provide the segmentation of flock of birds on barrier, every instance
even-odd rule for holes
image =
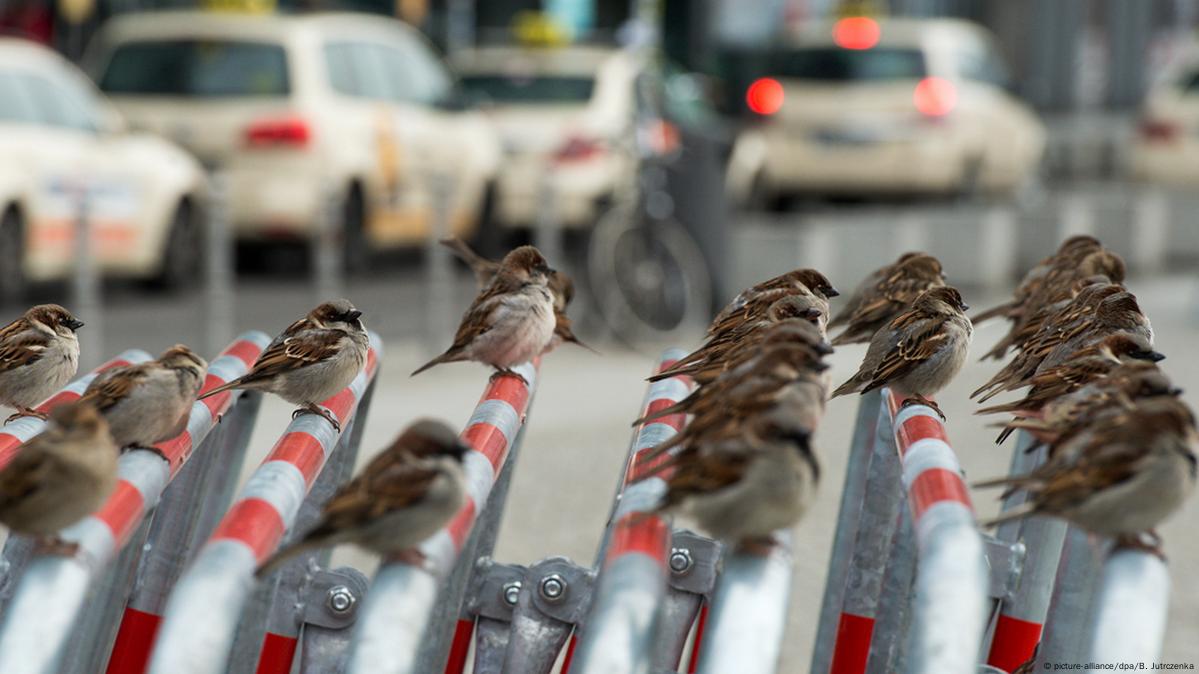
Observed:
[[[682,431],[651,451],[652,471],[668,484],[658,510],[683,512],[713,536],[754,554],[770,550],[774,533],[799,521],[822,474],[812,443],[829,398],[887,387],[909,404],[927,405],[944,418],[932,397],[947,386],[965,364],[973,330],[960,291],[947,285],[940,261],[925,253],[908,253],[864,279],[834,318],[829,301],[839,294],[825,276],[812,268],[791,271],[741,292],[712,322],[702,346],[650,378],[688,377],[698,385],[686,398],[635,423],[682,413],[691,418]],[[981,414],[1010,413],[998,441],[1021,429],[1046,448],[1047,459],[1030,473],[978,484],[1027,492],[1028,500],[987,525],[1038,514],[1059,516],[1091,532],[1161,554],[1155,527],[1178,508],[1194,487],[1199,436],[1194,416],[1158,364],[1150,322],[1123,284],[1124,262],[1091,236],[1071,237],[1025,276],[1010,301],[974,317],[976,322],[1001,316],[1012,322],[1008,334],[983,358],[1015,357],[973,395],[983,402],[1000,393],[1028,387],[1022,399],[978,410]],[[0,331],[0,401],[23,415],[47,419],[46,431],[30,439],[0,474],[0,519],[11,531],[36,537],[43,553],[73,554],[77,547],[58,538],[58,531],[96,510],[115,488],[118,454],[125,448],[149,448],[182,432],[195,400],[238,388],[272,393],[339,428],[337,419],[318,403],[347,387],[366,362],[369,342],[359,311],[346,299],[319,305],[276,337],[244,376],[200,395],[207,363],[189,348],[178,344],[150,362],[110,368],[97,376],[78,401],[56,405],[47,415],[34,408],[75,376],[80,349],[74,332],[84,325],[60,305],[38,305]],[[466,500],[461,460],[469,448],[442,422],[425,419],[414,423],[327,502],[320,522],[264,563],[260,575],[303,549],[351,542],[383,555],[421,563],[416,546],[447,523]],[[459,241],[445,241],[475,272],[480,288],[446,351],[413,373],[450,361],[476,361],[518,378],[512,368],[567,342],[579,344],[565,310],[573,295],[572,282],[531,246],[518,247],[497,263],[481,258]],[[825,359],[837,345],[869,344],[858,372],[834,390]],[[842,329],[830,341],[826,329]]]

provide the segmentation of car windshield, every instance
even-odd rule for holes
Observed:
[[[290,86],[284,49],[278,45],[238,41],[200,40],[150,41],[125,43],[116,48],[100,81],[101,90],[113,94],[208,97],[253,96],[283,96],[289,93]]]
[[[460,80],[463,87],[470,93],[489,102],[517,104],[561,104],[584,103],[590,99],[595,85],[594,78],[583,76],[523,76],[492,74],[465,75]]]
[[[770,73],[777,78],[828,81],[868,81],[924,78],[926,71],[923,54],[917,49],[879,47],[863,50],[852,50],[833,47],[795,49],[776,53],[770,58]]]

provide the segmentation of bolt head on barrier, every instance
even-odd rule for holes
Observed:
[[[502,597],[504,602],[510,606],[516,606],[518,601],[522,585],[521,581],[512,581],[502,586]]]
[[[669,566],[672,573],[676,575],[683,575],[689,572],[693,566],[694,562],[692,555],[689,549],[685,548],[672,548],[669,558]]]
[[[539,592],[542,598],[549,602],[556,602],[560,601],[565,597],[568,585],[566,581],[560,574],[554,573],[543,578],[539,586]]]
[[[352,610],[355,605],[357,600],[353,592],[347,587],[343,585],[338,585],[329,589],[327,595],[327,607],[335,614],[342,615]]]

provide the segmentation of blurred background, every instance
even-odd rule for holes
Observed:
[[[532,241],[579,286],[570,312],[580,334],[601,356],[566,346],[546,358],[497,556],[522,564],[556,553],[587,563],[594,553],[654,352],[666,345],[694,346],[712,312],[745,286],[798,266],[816,266],[847,292],[870,270],[916,248],[935,253],[973,306],[987,306],[1009,292],[1021,272],[1071,234],[1093,233],[1129,260],[1132,286],[1155,323],[1166,368],[1195,404],[1199,365],[1188,348],[1199,335],[1199,226],[1191,215],[1199,205],[1199,0],[344,0],[0,0],[0,313],[6,321],[34,301],[60,301],[81,317],[84,367],[127,347],[160,349],[182,340],[213,354],[244,328],[279,331],[322,298],[347,295],[388,345],[363,460],[412,417],[434,415],[464,423],[488,374],[482,366],[450,365],[410,380],[406,373],[447,345],[458,317],[475,293],[474,278],[435,240],[458,235],[488,257]],[[784,672],[807,667],[855,402],[833,402],[820,445],[829,468],[821,500],[800,528],[795,607]],[[942,397],[954,443],[973,479],[1003,473],[1008,461],[964,397],[997,366],[973,363]],[[1163,531],[1177,586],[1199,591],[1199,543],[1183,533],[1199,512],[1195,504]],[[1199,662],[1199,642],[1183,637],[1199,625],[1199,603],[1176,599],[1165,660]],[[263,455],[289,419],[284,404],[270,400],[256,432],[251,461]],[[863,353],[853,346],[834,355],[834,378],[847,378]],[[998,338],[1000,325],[979,330],[980,344]],[[994,511],[989,495],[975,495],[981,513]]]

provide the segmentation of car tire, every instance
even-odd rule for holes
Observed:
[[[975,201],[983,192],[982,177],[985,169],[984,159],[980,156],[969,157],[964,163],[960,179],[954,196],[961,201]]]
[[[476,227],[471,242],[473,248],[486,258],[499,259],[507,253],[507,233],[503,226],[499,223],[495,215],[496,211],[497,189],[494,183],[488,183],[479,210]]]
[[[162,260],[159,272],[151,281],[153,286],[163,291],[179,291],[193,286],[198,283],[203,272],[204,242],[196,211],[188,201],[183,201],[176,207],[162,253]]]
[[[24,257],[25,253],[23,224],[19,212],[14,208],[10,208],[0,218],[0,305],[7,306],[18,304],[24,300],[27,288],[27,280],[24,273]]]
[[[366,204],[361,188],[356,185],[350,185],[342,207],[342,260],[343,268],[347,276],[359,276],[369,272],[372,262],[372,250],[366,234]]]

